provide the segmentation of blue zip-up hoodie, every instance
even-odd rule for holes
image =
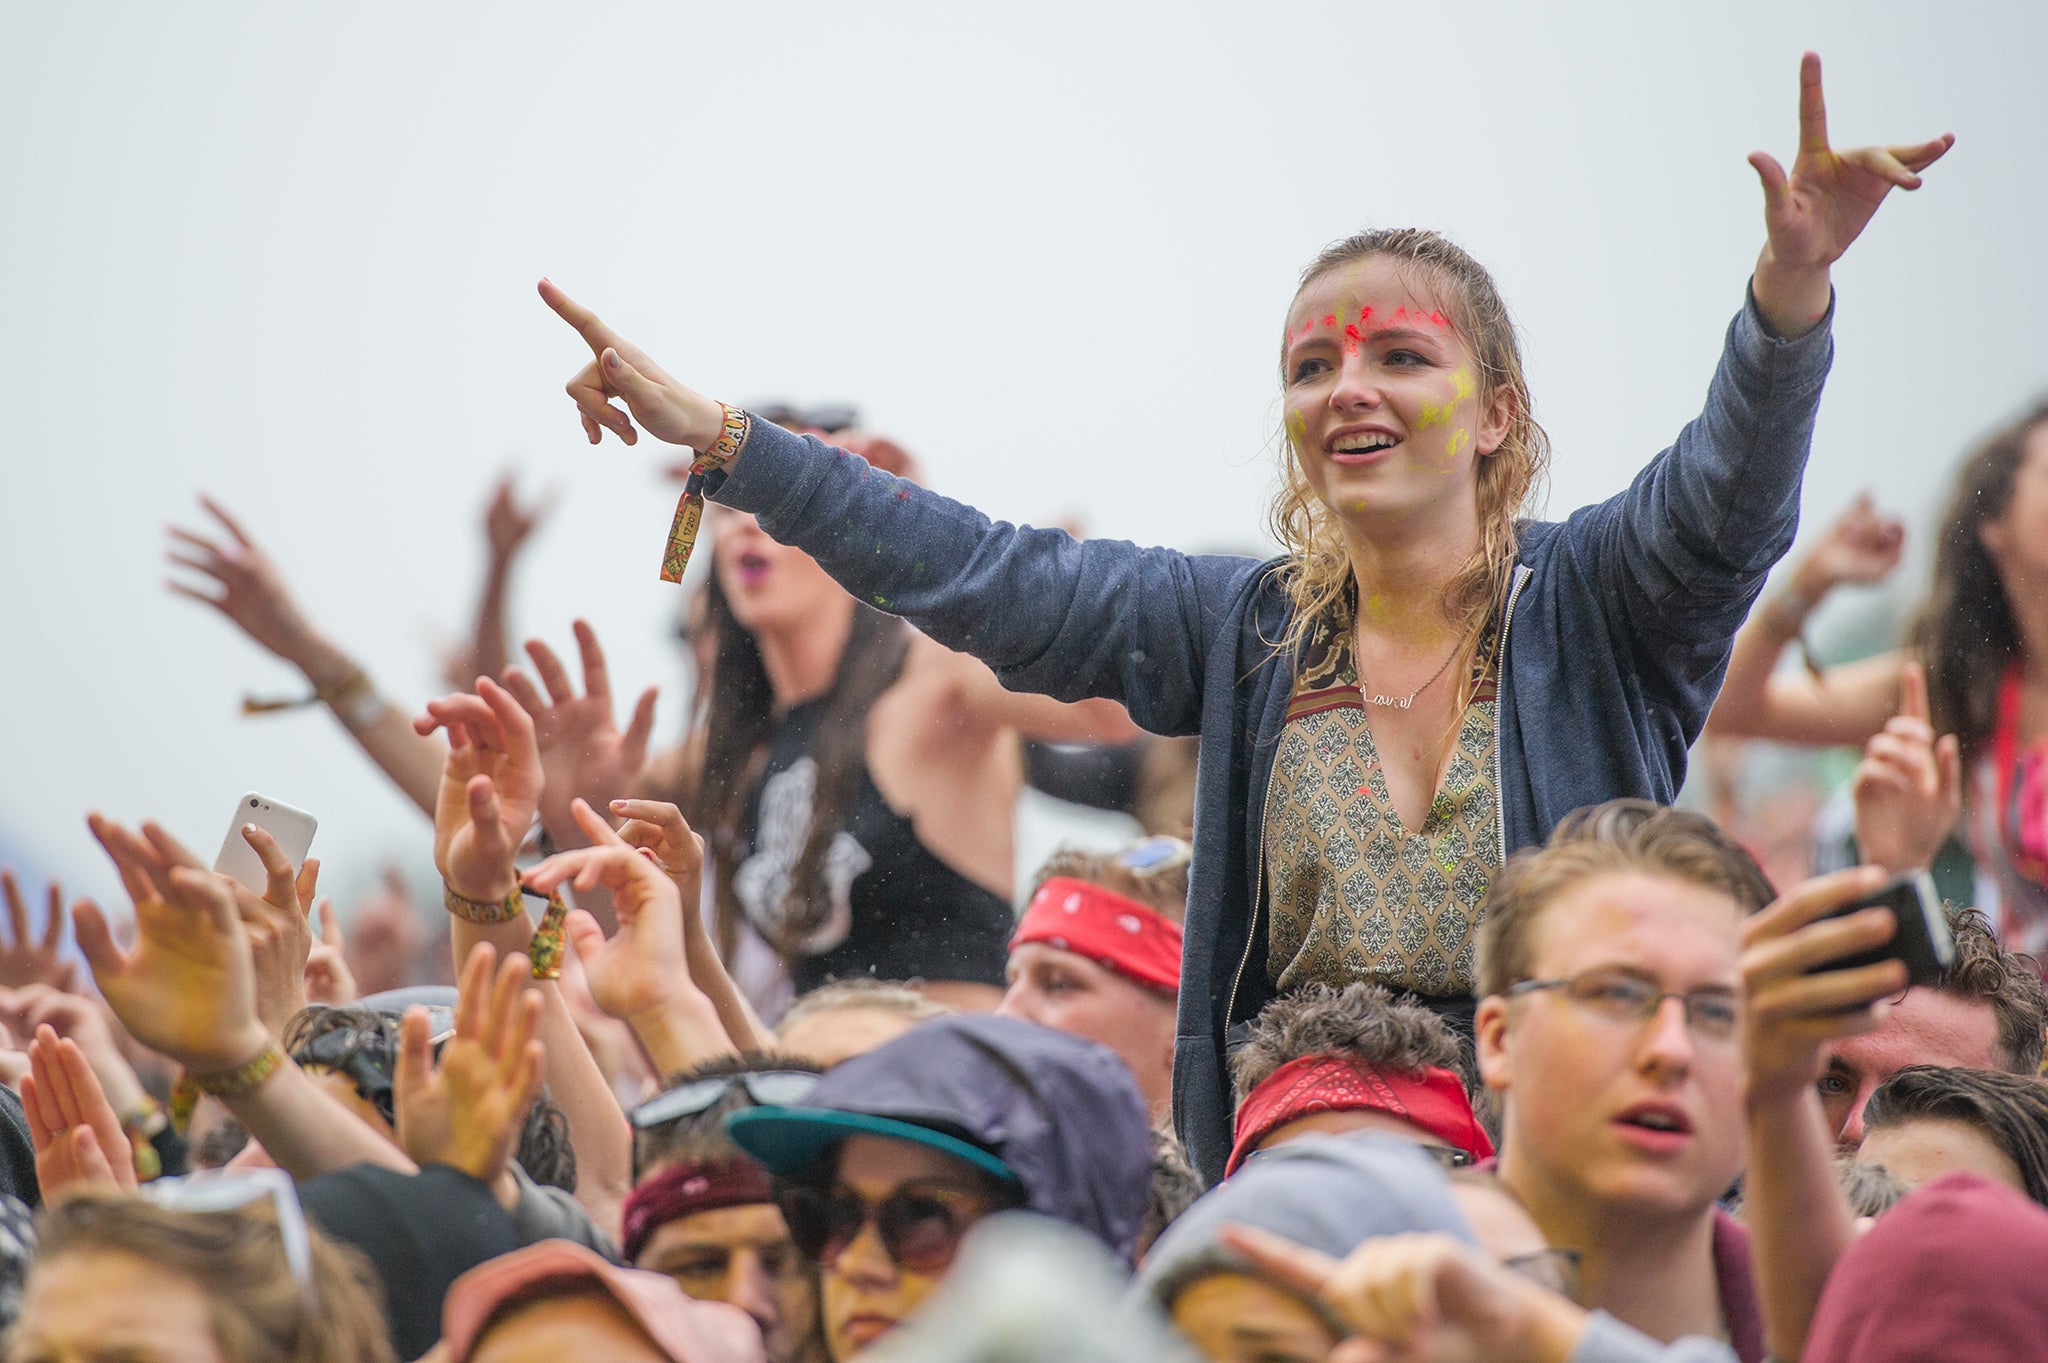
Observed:
[[[706,483],[713,500],[755,514],[768,535],[806,551],[858,598],[906,618],[939,642],[983,659],[1008,688],[1071,700],[1112,697],[1151,733],[1201,736],[1173,1089],[1175,1125],[1206,1182],[1219,1180],[1230,1148],[1233,1108],[1225,1061],[1225,1035],[1273,997],[1263,958],[1261,853],[1264,799],[1294,677],[1273,652],[1293,613],[1274,562],[1200,555],[1011,525],[871,467],[859,457],[756,420],[735,463]],[[1831,316],[1794,341],[1770,337],[1751,299],[1731,325],[1703,412],[1621,493],[1559,522],[1523,526],[1500,654],[1497,740],[1504,854],[1540,843],[1568,812],[1625,795],[1670,802],[1724,674],[1734,634],[1797,527],[1798,494],[1823,381],[1832,357]]]

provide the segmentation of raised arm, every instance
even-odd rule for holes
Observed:
[[[1008,688],[1074,701],[1100,696],[1123,702],[1139,726],[1159,734],[1195,732],[1208,646],[1230,603],[1259,567],[1251,560],[1186,555],[1106,540],[1076,541],[1064,532],[1010,526],[875,468],[859,457],[739,414],[682,386],[590,312],[544,280],[541,295],[588,342],[594,358],[567,385],[593,444],[607,428],[629,445],[638,439],[635,422],[660,439],[710,453],[744,432],[722,468],[707,467],[702,489],[717,501],[756,513],[769,534],[810,554],[858,599],[909,619],[932,638],[986,662]]]
[[[483,521],[488,554],[476,617],[468,646],[450,659],[446,674],[450,685],[461,687],[477,676],[501,676],[509,662],[508,611],[510,575],[520,551],[544,517],[546,508],[540,504],[521,506],[514,498],[515,478],[509,471],[496,484]]]
[[[431,816],[443,749],[438,740],[414,732],[401,712],[378,696],[364,669],[315,629],[292,598],[275,566],[227,511],[204,496],[200,504],[218,521],[218,530],[205,534],[172,527],[171,563],[200,577],[200,585],[172,579],[170,589],[216,609],[253,641],[299,670],[312,689],[312,700],[324,704],[365,753],[420,808]],[[251,702],[257,709],[276,708],[272,703]]]
[[[1621,496],[1572,517],[1573,546],[1587,578],[1608,585],[1618,635],[1633,641],[1643,673],[1671,672],[1693,687],[1725,662],[1726,649],[1772,565],[1789,547],[1797,523],[1798,496],[1823,382],[1832,357],[1830,267],[1856,239],[1891,188],[1918,188],[1920,171],[1944,153],[1954,140],[1946,135],[1914,146],[1833,151],[1828,144],[1818,57],[1808,53],[1801,68],[1800,151],[1789,176],[1764,152],[1751,157],[1764,185],[1767,241],[1751,280],[1749,302],[1733,323],[1703,411]]]
[[[1861,495],[1792,566],[1783,584],[1753,610],[1736,635],[1727,673],[1707,725],[1710,733],[1802,744],[1860,744],[1880,730],[1897,705],[1900,655],[1894,652],[1823,670],[1810,655],[1799,670],[1778,667],[1786,648],[1796,641],[1806,650],[1805,624],[1812,611],[1839,585],[1880,583],[1897,568],[1903,549],[1904,527],[1898,519],[1880,514],[1868,494]]]
[[[1742,956],[1744,1099],[1750,1158],[1745,1178],[1745,1205],[1767,1344],[1778,1358],[1799,1358],[1822,1287],[1838,1258],[1854,1239],[1854,1216],[1833,1175],[1834,1144],[1816,1087],[1827,1042],[1873,1030],[1884,1020],[1885,999],[1905,988],[1906,968],[1894,959],[1854,968],[1828,968],[1830,962],[1879,946],[1894,935],[1897,922],[1886,908],[1870,908],[1837,918],[1829,913],[1883,883],[1881,871],[1865,866],[1804,882],[1744,923]]]
[[[535,927],[524,906],[514,858],[542,793],[542,778],[533,720],[508,691],[483,678],[476,691],[430,702],[427,716],[415,722],[421,729],[446,728],[450,745],[436,812],[435,858],[448,892],[454,960],[459,975],[480,943],[490,943],[499,957],[532,950]],[[552,1096],[564,1112],[579,1161],[577,1200],[607,1234],[616,1232],[620,1208],[631,1184],[630,1130],[617,1101],[577,1027],[573,1013],[553,978],[534,982],[542,1000],[539,1034],[546,1053],[546,1079]]]

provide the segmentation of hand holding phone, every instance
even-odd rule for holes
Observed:
[[[1891,959],[1901,960],[1907,967],[1909,986],[1937,983],[1954,961],[1954,942],[1939,896],[1927,871],[1919,870],[1898,875],[1870,893],[1836,908],[1826,917],[1843,917],[1876,906],[1890,909],[1898,925],[1890,941],[1878,947],[1825,962],[1809,970],[1809,974],[1851,969]]]
[[[269,878],[258,856],[241,833],[244,826],[252,823],[271,834],[295,868],[304,865],[318,822],[310,813],[285,803],[248,791],[238,801],[213,869],[228,876],[260,897],[265,894]]]

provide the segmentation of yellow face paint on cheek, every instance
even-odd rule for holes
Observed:
[[[1298,452],[1306,440],[1306,419],[1302,412],[1295,410],[1288,413],[1285,423],[1285,427],[1292,445]]]
[[[1461,428],[1453,433],[1446,447],[1446,457],[1453,460],[1470,442],[1470,432]]]
[[[1476,390],[1473,378],[1469,370],[1461,368],[1452,375],[1452,394],[1442,405],[1425,404],[1417,424],[1418,428],[1424,429],[1449,423],[1458,405],[1473,396]]]

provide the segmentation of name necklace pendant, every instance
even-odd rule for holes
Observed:
[[[1427,689],[1446,672],[1450,664],[1462,650],[1465,642],[1461,639],[1434,674],[1406,697],[1398,697],[1376,694],[1366,694],[1361,686],[1361,697],[1366,704],[1382,708],[1408,710],[1422,691]]]

